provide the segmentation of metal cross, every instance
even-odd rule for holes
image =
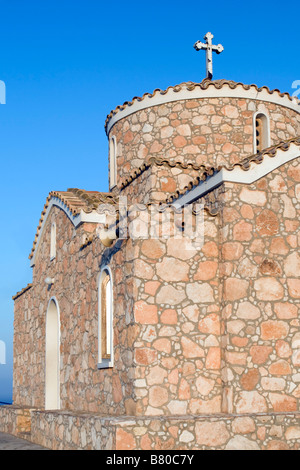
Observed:
[[[206,78],[210,79],[211,80],[213,75],[212,58],[212,52],[214,51],[218,53],[216,54],[220,54],[224,49],[224,47],[220,44],[216,45],[212,45],[212,41],[213,37],[212,33],[208,32],[204,37],[206,41],[206,43],[201,43],[203,42],[198,41],[194,44],[194,48],[198,51],[199,50],[206,50]]]

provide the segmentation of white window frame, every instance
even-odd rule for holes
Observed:
[[[60,409],[61,405],[60,388],[60,368],[61,358],[60,354],[61,334],[61,318],[59,305],[57,300],[55,296],[52,296],[48,303],[46,315],[45,345],[45,409],[49,410],[54,409]],[[50,373],[47,378],[49,364],[47,367],[48,353],[47,346],[52,343],[55,344],[54,341],[57,343],[56,358],[56,369],[54,372],[54,368],[51,368]],[[51,374],[55,374],[57,382],[57,387],[55,393],[54,390],[55,389],[47,388],[53,379],[51,378]],[[55,318],[57,325],[53,329],[53,319],[49,321],[49,314],[53,317],[52,312],[53,314],[52,303],[55,307],[56,318]],[[49,406],[49,398],[51,402],[53,399],[53,392],[55,395],[56,406],[53,407]]]
[[[98,369],[112,368],[113,366],[114,359],[113,355],[114,351],[113,338],[113,280],[111,271],[108,266],[104,266],[101,270],[99,277],[98,286],[98,363],[97,365]],[[107,274],[109,275],[110,285],[110,305],[109,314],[106,318],[107,321],[106,324],[109,325],[109,334],[110,354],[110,358],[103,358],[102,355],[102,288],[101,290],[103,279]]]
[[[257,152],[257,146],[256,139],[257,141],[256,130],[256,120],[258,116],[263,116],[265,125],[263,127],[263,141],[264,139],[263,149],[267,148],[271,146],[270,135],[270,119],[268,114],[267,114],[263,111],[257,111],[257,112],[253,114],[253,146],[254,152],[252,153],[256,154]]]
[[[110,189],[114,188],[117,184],[117,141],[115,136],[112,136],[109,141],[109,169],[110,173],[109,178],[110,179],[109,183]]]
[[[56,224],[54,221],[51,225],[50,242],[50,259],[51,261],[56,258]]]

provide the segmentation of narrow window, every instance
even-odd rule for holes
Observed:
[[[53,260],[56,256],[56,224],[54,223],[52,223],[51,228],[50,246],[50,260]]]
[[[269,126],[268,119],[266,115],[261,113],[258,113],[255,117],[255,153],[260,153],[270,145],[269,130]]]
[[[109,154],[110,174],[110,189],[111,189],[116,186],[117,182],[117,164],[116,160],[117,154],[117,144],[115,136],[114,136],[110,139],[109,144]]]
[[[112,322],[112,307],[113,303],[112,294],[112,283],[110,273],[106,267],[102,272],[100,277],[99,292],[99,367],[112,367],[113,344],[112,337],[113,339]]]

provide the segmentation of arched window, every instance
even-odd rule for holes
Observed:
[[[255,131],[254,140],[254,153],[258,153],[262,151],[270,146],[270,139],[269,122],[268,118],[265,114],[261,113],[256,113],[254,116],[254,133]]]
[[[109,142],[109,155],[110,175],[110,180],[109,185],[110,183],[110,189],[112,189],[117,183],[117,160],[116,162],[117,156],[117,144],[115,136],[112,136]]]
[[[112,367],[113,363],[113,292],[112,283],[110,270],[107,267],[102,270],[99,281],[99,331],[98,366],[99,368]]]
[[[50,260],[53,260],[56,256],[56,224],[54,223],[52,223],[51,228],[50,245]]]

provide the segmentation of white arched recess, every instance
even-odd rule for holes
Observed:
[[[101,270],[98,281],[98,368],[109,368],[113,367],[114,356],[113,333],[113,280],[111,271],[109,267],[105,265]],[[105,299],[103,299],[103,295],[102,284],[106,277],[108,277],[110,282],[106,284],[105,295]],[[105,331],[102,330],[104,322],[105,324]],[[102,321],[105,314],[105,322]]]
[[[60,409],[60,331],[60,314],[57,301],[54,296],[49,302],[46,317],[46,342],[45,363],[46,367],[45,374],[45,409],[48,410]]]
[[[254,152],[252,153],[256,154],[258,151],[262,151],[267,148],[271,146],[270,133],[270,118],[268,114],[264,111],[257,111],[257,112],[253,114],[253,144]],[[261,129],[262,135],[259,137],[261,138],[260,149],[257,143],[256,126],[256,122],[258,117],[259,118],[261,122]]]

